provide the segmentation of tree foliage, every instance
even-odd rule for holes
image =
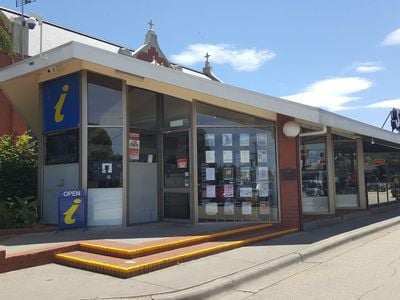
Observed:
[[[14,48],[14,44],[11,36],[9,32],[10,24],[10,22],[3,12],[0,11],[0,52],[1,52],[12,57],[13,56],[15,55]]]
[[[37,186],[37,144],[29,134],[24,134],[20,136],[12,135],[5,135],[0,138],[0,201],[5,201],[8,197],[12,197],[16,196],[21,197],[32,196],[36,196]]]

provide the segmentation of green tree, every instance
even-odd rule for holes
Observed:
[[[1,52],[12,57],[15,55],[14,46],[14,44],[11,36],[9,32],[10,25],[10,21],[9,20],[4,14],[1,10],[0,12],[0,52]]]
[[[24,134],[20,136],[12,135],[5,135],[0,137],[0,201],[5,201],[8,197],[12,197],[16,196],[21,197],[32,196],[36,196],[37,186],[37,144],[30,135]]]

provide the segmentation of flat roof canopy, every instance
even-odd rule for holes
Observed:
[[[2,90],[26,120],[35,134],[40,134],[41,122],[39,102],[39,83],[81,70],[89,70],[125,80],[127,84],[175,96],[189,101],[196,100],[247,113],[272,120],[276,120],[276,114],[281,114],[293,117],[297,120],[320,125],[325,125],[341,131],[360,136],[371,137],[400,146],[400,135],[348,118],[317,108],[247,90],[222,83],[205,79],[176,70],[156,65],[116,53],[75,42],[70,42],[46,52],[41,56],[32,57],[27,61],[22,61],[2,69],[0,73],[0,86]]]

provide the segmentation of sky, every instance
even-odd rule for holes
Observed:
[[[160,47],[171,62],[202,71],[207,51],[210,55],[209,60],[217,77],[227,84],[314,106],[379,127],[383,125],[392,107],[400,108],[400,0],[394,0],[296,0],[204,0],[200,1],[170,0],[137,1],[131,0],[85,0],[38,0],[25,6],[25,14],[34,13],[43,16],[44,20],[135,50],[143,44],[149,20],[153,21]],[[19,11],[14,0],[0,0],[0,6]],[[385,128],[391,131],[389,119]]]

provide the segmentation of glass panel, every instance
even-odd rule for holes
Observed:
[[[79,162],[79,132],[76,128],[76,130],[70,130],[65,132],[54,134],[48,134],[46,137],[46,165],[65,164],[75,163]]]
[[[191,103],[185,100],[180,99],[172,97],[173,96],[164,95],[163,107],[164,111],[164,128],[182,128],[189,127],[189,119],[191,108]]]
[[[121,80],[116,79],[92,73],[88,73],[88,125],[118,125],[122,126],[122,84]]]
[[[130,161],[139,162],[153,163],[158,161],[158,134],[153,132],[141,131],[131,129],[129,134],[128,151],[128,156]]]
[[[209,105],[202,103],[196,103],[197,117],[197,124],[200,125],[211,126],[209,125],[222,126],[234,126],[253,125],[272,126],[275,124],[273,122],[237,112],[231,111],[221,108],[215,106]]]
[[[129,113],[128,117],[129,121],[129,126],[131,127],[143,129],[157,129],[157,94],[149,91],[137,88],[130,87],[128,94],[128,103]]]
[[[335,174],[336,196],[336,207],[358,207],[358,185],[356,145],[356,141],[346,141],[344,142],[334,141],[334,158]]]
[[[320,138],[302,138],[300,147],[301,155],[302,181],[302,204],[304,213],[316,213],[329,212],[327,175],[326,162],[326,137]]]
[[[371,205],[381,204],[400,199],[400,154],[398,150],[378,145],[371,145],[368,143],[364,143],[364,165],[366,185],[368,195],[368,204]]]
[[[187,131],[185,132],[173,132],[164,134],[164,187],[189,187],[190,183],[189,168],[189,135]]]
[[[198,166],[199,188],[198,192],[199,204],[199,221],[278,221],[278,211],[275,145],[274,129],[248,128],[201,128],[197,130],[198,138]]]
[[[88,188],[99,188],[122,187],[122,128],[88,128]]]
[[[189,193],[165,193],[164,196],[164,218],[183,219],[188,219],[190,218]]]

